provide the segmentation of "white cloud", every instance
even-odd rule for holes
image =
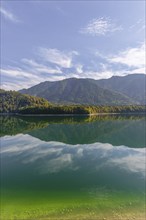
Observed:
[[[114,74],[114,72],[113,72],[109,70],[110,71],[106,70],[104,71],[85,71],[83,75],[82,74],[82,78],[91,78],[96,80],[103,79],[103,78],[106,79],[112,77]]]
[[[144,177],[145,175],[145,158],[146,157],[142,156],[142,152],[137,152],[137,155],[129,154],[128,155],[123,157],[119,160],[119,158],[115,158],[109,159],[109,163],[110,163],[117,166],[122,167],[122,169],[127,170],[134,173],[143,173]]]
[[[138,33],[146,31],[145,30],[145,24],[144,19],[139,19],[137,22],[129,27],[129,31],[135,31],[135,33]]]
[[[72,168],[72,159],[71,157],[72,155],[68,153],[69,154],[63,154],[56,158],[54,158],[51,160],[47,160],[40,168],[42,174],[51,173],[56,173],[64,169],[65,168],[70,169],[68,168]],[[45,166],[45,170],[44,168]]]
[[[86,27],[82,28],[80,32],[84,34],[89,34],[93,36],[107,35],[106,34],[108,33],[122,30],[122,27],[120,26],[118,26],[112,22],[113,21],[109,18],[99,17],[101,18],[97,18],[92,20],[88,23]]]
[[[60,66],[56,65],[58,64],[49,65],[43,64],[45,63],[43,59],[39,62],[35,60],[31,59],[27,59],[25,58],[20,61],[22,62],[18,64],[22,67],[21,68],[17,66],[8,66],[1,69],[1,88],[5,89],[6,90],[19,90],[23,88],[28,88],[37,84],[44,81],[50,81],[61,80],[65,78],[66,78],[63,73]]]
[[[76,72],[80,74],[83,73],[83,65],[79,64],[77,64],[76,67]]]
[[[78,55],[78,51],[70,51],[66,52],[55,49],[39,48],[39,54],[34,54],[37,56],[33,59],[22,59],[21,62],[14,64],[17,66],[7,66],[1,69],[1,76],[2,74],[1,83],[1,88],[8,90],[18,90],[24,88],[28,88],[35,85],[45,81],[56,81],[74,77],[77,78],[83,78],[104,79],[109,78],[113,76],[124,76],[129,74],[140,73],[145,73],[145,54],[144,43],[140,45],[141,46],[126,49],[116,54],[110,55],[105,55],[99,52],[101,51],[94,52],[90,55],[90,59],[85,59],[80,56],[77,57],[79,58],[73,57]]]
[[[17,82],[19,83],[6,82],[2,82],[1,85],[1,89],[8,90],[17,90],[15,91],[22,89],[22,83]]]
[[[111,56],[108,57],[107,60],[113,63],[120,63],[126,65],[130,67],[143,68],[145,65],[145,45],[144,43],[138,47],[130,48],[129,48],[125,50],[120,52],[119,54]]]
[[[140,25],[143,24],[143,20],[141,19],[138,20],[138,21],[130,26],[129,29],[133,29],[138,27],[139,25],[140,23]]]
[[[91,78],[96,80],[105,79],[111,78],[113,76],[125,76],[131,74],[144,74],[145,72],[145,68],[135,68],[131,70],[127,69],[129,68],[115,69],[105,64],[104,63],[102,68],[101,66],[101,69],[97,71],[94,70],[84,71],[83,74],[79,74],[78,77],[79,78]]]
[[[67,52],[67,53],[61,51],[57,49],[51,49],[43,48],[39,48],[39,55],[45,59],[45,61],[56,64],[63,68],[70,68],[72,67],[72,63],[73,55],[78,55],[78,52],[76,51]]]
[[[22,62],[23,62],[33,67],[38,67],[43,66],[35,61],[36,60],[28,59],[24,58],[23,60],[22,58]]]
[[[8,67],[10,68],[1,69],[1,88],[5,89],[6,90],[18,90],[24,88],[28,88],[36,84],[40,83],[40,77],[37,77],[39,76],[33,74],[32,72],[28,72],[20,68],[16,68]],[[4,77],[8,78],[8,80],[3,80]]]
[[[129,148],[125,146],[112,146],[111,144],[105,143],[83,144],[71,145],[53,141],[49,142],[42,141],[38,139],[27,134],[21,134],[14,136],[6,136],[1,138],[2,146],[1,153],[9,156],[15,158],[19,157],[20,163],[28,164],[33,163],[41,159],[41,164],[36,163],[36,166],[33,166],[41,173],[55,173],[65,169],[72,170],[86,168],[81,165],[87,166],[81,162],[87,160],[88,169],[92,169],[92,172],[96,172],[101,169],[114,168],[118,168],[118,172],[122,171],[130,173],[136,173],[142,177],[145,176],[145,148]]]
[[[20,22],[20,20],[13,14],[11,13],[13,12],[8,11],[8,10],[1,7],[0,10],[1,14],[8,20],[9,20],[13,22]]]
[[[103,79],[104,78],[108,78],[112,76],[124,76],[130,74],[144,74],[145,72],[145,60],[146,56],[145,49],[145,45],[143,42],[136,47],[130,48],[126,48],[126,49],[111,55],[105,55],[97,51],[94,53],[97,58],[102,59],[102,62],[104,63],[100,63],[100,68],[99,75],[101,75]]]
[[[34,67],[33,71],[31,68],[26,71],[25,68],[23,69],[15,67],[7,67],[9,68],[5,68],[1,69],[1,88],[7,90],[19,90],[24,88],[28,88],[40,83],[48,80],[50,81],[61,80],[65,78],[66,77],[55,75],[54,76],[55,70],[53,70],[53,68],[51,73],[51,69],[43,69],[39,69],[39,71],[43,71],[48,73],[47,71],[49,70],[50,72],[49,73],[51,74],[44,75],[40,72],[36,72],[36,70]],[[56,71],[57,73],[57,70]],[[59,73],[59,70],[58,71]],[[52,74],[54,75],[51,75]]]
[[[20,77],[24,77],[29,78],[29,77],[38,78],[35,76],[31,73],[23,71],[21,68],[8,68],[10,69],[6,68],[8,69],[1,69],[2,74],[6,75],[4,76]]]
[[[50,74],[57,73],[62,73],[61,69],[57,66],[55,68],[51,68],[47,65],[48,66],[39,63],[33,60],[29,59],[22,59],[22,63],[23,62],[29,66],[32,67],[32,71],[34,72],[41,73],[52,73]]]

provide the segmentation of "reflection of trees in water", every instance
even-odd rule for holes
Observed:
[[[35,129],[43,128],[47,126],[49,124],[46,122],[42,121],[38,121],[38,122],[25,120],[25,118],[6,116],[2,116],[1,119],[0,123],[1,129],[0,136],[9,135],[15,135],[21,133],[27,132],[32,130]]]
[[[23,116],[25,117],[3,116],[1,118],[1,136],[8,135],[15,135],[19,133],[27,133],[42,140],[47,141],[57,141],[72,144],[85,144],[98,142],[105,143],[110,143],[113,145],[125,145],[131,147],[144,147],[145,141],[145,134],[144,136],[145,125],[144,121],[145,117],[136,115],[99,115],[101,116],[79,117],[70,117],[72,116],[64,117],[31,117]]]

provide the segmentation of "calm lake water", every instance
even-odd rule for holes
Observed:
[[[57,219],[97,219],[124,220],[129,219],[144,220],[146,216],[145,209],[145,185],[146,157],[145,126],[145,116],[109,116],[87,117],[15,117],[1,116],[1,122],[2,126],[1,133],[1,220],[16,220],[29,219],[33,220],[42,219],[46,220]]]

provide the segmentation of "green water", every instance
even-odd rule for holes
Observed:
[[[59,219],[101,219],[118,220],[133,219],[140,220],[145,219],[145,173],[146,169],[145,164],[145,116],[132,116],[109,116],[87,117],[23,117],[5,116],[1,117],[1,210],[0,212],[2,220],[18,220],[27,219],[33,220],[42,219],[46,220]]]

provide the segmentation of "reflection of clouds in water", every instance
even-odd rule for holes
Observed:
[[[53,173],[58,172],[65,169],[69,169],[74,170],[84,168],[84,169],[89,168],[93,169],[94,172],[100,169],[112,167],[116,167],[126,170],[130,172],[136,172],[144,176],[145,174],[145,148],[130,148],[123,146],[114,147],[110,144],[105,144],[99,143],[79,145],[71,145],[58,142],[45,142],[33,137],[29,135],[24,135],[20,134],[13,137],[7,136],[1,138],[2,147],[1,148],[1,154],[11,157],[15,156],[19,160],[23,162],[28,164],[37,162],[36,168],[40,170],[41,173]]]
[[[54,159],[52,159],[48,161],[48,160],[44,162],[44,164],[40,167],[41,169],[41,173],[55,173],[66,168],[69,169],[74,170],[78,169],[75,166],[74,162],[73,164],[72,155],[70,154],[63,154],[65,155],[60,155],[60,156]]]
[[[136,172],[140,173],[140,172],[144,175],[145,175],[145,171],[146,171],[145,167],[145,163],[146,163],[144,154],[142,155],[143,154],[140,154],[136,155],[128,155],[120,159],[119,158],[111,159],[107,162],[112,166],[116,165],[117,166],[122,167],[122,169],[129,170],[131,172]]]

